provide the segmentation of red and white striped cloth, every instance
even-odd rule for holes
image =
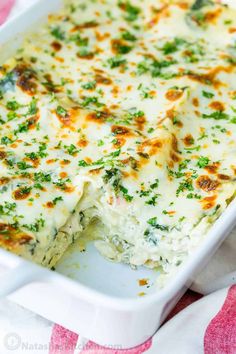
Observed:
[[[56,324],[54,324],[6,300],[0,303],[0,354],[7,354],[11,353],[22,354],[28,352],[32,354],[112,354],[191,354],[236,354],[236,285],[217,291],[210,295],[203,297],[195,292],[188,291],[177,306],[173,313],[179,312],[162,326],[155,336],[136,348],[125,350],[120,350],[112,348],[105,348],[85,339],[74,333]]]
[[[140,346],[129,350],[119,350],[112,348],[105,348],[85,339],[74,333],[56,324],[50,322],[6,300],[0,302],[0,354],[14,353],[19,354],[28,352],[32,354],[79,354],[140,354],[144,353],[153,354],[236,354],[236,284],[236,271],[236,231],[233,232],[217,253],[209,265],[195,281],[192,288],[195,292],[189,290],[180,301],[168,319],[155,336]],[[0,0],[0,24],[2,24],[10,14],[33,2],[35,0]],[[232,2],[236,0],[227,0]]]

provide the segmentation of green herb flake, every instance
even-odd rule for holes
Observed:
[[[222,111],[216,111],[210,114],[203,114],[202,117],[204,119],[208,119],[223,120],[227,120],[229,119],[229,115],[225,113]]]
[[[156,229],[158,229],[162,231],[169,231],[169,226],[165,225],[161,225],[157,223],[157,217],[154,217],[150,219],[146,222],[150,225]]]
[[[82,167],[86,167],[90,165],[84,160],[81,160],[78,162],[78,166]]]
[[[126,59],[123,59],[122,57],[116,56],[118,57],[113,57],[108,59],[108,61],[107,61],[111,69],[117,68],[123,66],[127,63]]]
[[[62,107],[63,106],[58,106],[56,110],[56,113],[60,116],[64,118],[68,116],[68,114],[67,110]]]
[[[18,110],[21,106],[17,101],[13,100],[14,101],[8,101],[6,106],[7,108],[8,109],[14,111]]]
[[[197,165],[199,168],[203,168],[207,166],[208,166],[208,165],[210,161],[211,160],[207,157],[201,156],[198,161],[197,164]]]
[[[214,97],[215,96],[214,93],[208,92],[210,91],[204,91],[203,89],[202,93],[203,97],[210,99]]]
[[[60,27],[56,27],[51,30],[51,35],[55,37],[57,39],[63,41],[65,38],[65,32],[63,31],[62,30]]]
[[[55,206],[58,202],[63,201],[63,197],[61,196],[59,197],[57,197],[52,200],[54,201],[52,201]]]
[[[126,31],[122,33],[121,38],[127,41],[133,42],[137,40],[137,37],[130,32],[128,31]]]
[[[88,82],[82,85],[82,88],[86,90],[92,90],[96,88],[96,81],[92,81]]]

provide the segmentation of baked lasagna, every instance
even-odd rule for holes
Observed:
[[[158,269],[164,275],[172,274],[198,245],[214,222],[234,198],[236,185],[236,12],[218,1],[202,0],[191,1],[123,0],[67,0],[59,13],[50,15],[46,24],[41,24],[35,32],[27,35],[19,50],[0,67],[0,246],[44,266],[53,268],[70,244],[81,237],[93,240],[100,253],[109,260],[126,263],[134,267],[143,265]]]

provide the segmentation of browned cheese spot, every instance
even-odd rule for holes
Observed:
[[[215,206],[217,197],[218,196],[214,195],[212,196],[206,197],[201,200],[201,203],[204,210],[207,210],[213,208]]]
[[[104,168],[95,168],[97,169],[93,169],[89,171],[89,174],[94,175],[99,175],[103,169]]]
[[[57,52],[61,50],[62,49],[62,45],[57,41],[53,41],[51,44],[51,45],[55,52],[56,51]]]
[[[193,73],[188,73],[187,76],[194,81],[196,81],[205,84],[215,86],[213,87],[217,88],[222,85],[222,82],[221,81],[217,79],[217,76],[221,71],[229,73],[232,72],[233,68],[232,64],[231,66],[218,66],[207,73],[205,74]]]
[[[204,17],[204,20],[209,23],[215,24],[219,17],[222,12],[222,10],[223,9],[220,8],[216,9],[217,10],[207,12]]]
[[[82,148],[86,147],[88,145],[88,141],[84,138],[81,138],[78,142],[78,146]]]
[[[6,177],[0,177],[0,186],[8,184],[10,182],[10,178]]]
[[[50,209],[54,208],[55,204],[54,206],[53,202],[50,201],[46,203],[46,207]]]
[[[192,102],[195,107],[199,107],[199,102],[198,98],[193,98]]]
[[[78,58],[86,60],[92,60],[94,58],[94,54],[93,52],[83,53],[78,52],[77,55]]]
[[[112,80],[111,79],[104,76],[100,74],[96,74],[95,76],[95,80],[97,84],[107,85],[111,85],[112,84]]]
[[[217,163],[214,163],[211,165],[206,166],[204,169],[207,171],[208,171],[208,173],[212,174],[216,174],[219,168],[219,163],[215,162]]]
[[[19,230],[13,226],[8,224],[2,223],[0,223],[0,245],[10,250],[15,250],[13,249],[17,247],[28,243],[32,240],[32,236],[28,235],[25,233]]]
[[[150,155],[151,156],[155,155],[163,146],[163,142],[159,139],[156,138],[152,139],[148,139],[138,146],[138,151],[139,155],[145,159],[148,159]]]
[[[36,83],[33,81],[36,79],[36,75],[34,71],[29,67],[25,64],[20,64],[15,67],[14,71],[17,75],[18,76],[17,85],[18,86],[26,93],[32,96],[33,95],[35,94],[37,87]]]
[[[126,136],[132,136],[133,134],[130,129],[124,126],[121,126],[115,125],[111,127],[111,130],[113,135]]]
[[[230,176],[223,174],[218,174],[217,176],[220,180],[225,181],[229,181],[231,179]]]
[[[28,198],[30,194],[31,193],[29,189],[25,188],[19,188],[13,192],[13,198],[16,200],[24,200]]]
[[[0,149],[0,160],[4,160],[7,156],[7,153],[5,151],[1,151]]]
[[[183,92],[184,91],[180,90],[170,89],[172,90],[168,90],[165,96],[169,101],[175,101],[179,99],[183,96]]]
[[[205,192],[209,192],[213,191],[217,189],[219,185],[219,182],[215,180],[212,180],[210,177],[206,175],[201,175],[203,176],[198,177],[197,182],[196,181],[198,188],[199,188],[205,191]]]
[[[190,146],[194,144],[194,139],[192,135],[190,134],[189,134],[185,136],[183,140],[183,141],[186,146]]]
[[[224,104],[218,101],[215,101],[211,103],[210,102],[209,107],[215,110],[222,111],[226,110],[225,109],[225,108]]]
[[[82,24],[79,24],[73,27],[71,31],[72,32],[76,32],[82,30],[80,29],[84,29],[95,28],[99,26],[100,25],[96,22],[92,21],[89,21]]]
[[[163,18],[168,17],[170,14],[169,9],[169,5],[163,5],[162,8],[158,8],[152,7],[152,11],[153,15],[151,20],[149,21],[148,26],[150,28],[151,28],[157,25],[159,21]]]

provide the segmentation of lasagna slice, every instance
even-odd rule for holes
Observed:
[[[48,23],[26,38],[19,51],[1,66],[0,95],[0,242],[1,246],[47,267],[53,267],[71,243],[79,237],[95,241],[96,248],[108,259],[129,264],[134,267],[144,265],[157,268],[164,274],[172,274],[201,241],[210,227],[235,196],[236,154],[236,12],[215,1],[117,1],[105,0],[67,1],[61,13],[49,15]]]

